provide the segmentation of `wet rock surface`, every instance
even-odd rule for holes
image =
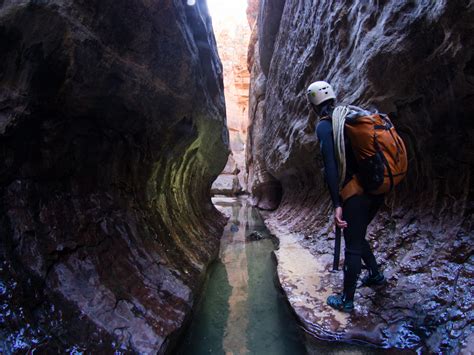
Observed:
[[[110,351],[117,349],[143,353],[164,352],[175,340],[179,329],[188,315],[206,266],[215,256],[225,219],[211,204],[209,191],[212,182],[225,165],[228,149],[228,134],[225,128],[222,71],[205,2],[201,0],[194,6],[186,6],[183,1],[105,1],[94,3],[83,1],[0,1],[0,221],[1,245],[0,329],[2,351],[48,350],[53,351]]]
[[[464,352],[472,350],[473,312],[472,308],[473,272],[473,198],[472,169],[474,154],[473,100],[474,86],[472,47],[474,39],[471,24],[474,18],[474,7],[468,2],[419,3],[394,1],[345,3],[332,1],[321,2],[287,1],[282,8],[260,1],[260,10],[250,46],[251,83],[249,136],[247,150],[249,185],[255,204],[264,209],[276,209],[266,220],[268,227],[281,239],[282,249],[278,252],[280,281],[292,305],[308,333],[317,338],[366,341],[381,347],[412,349],[434,352]],[[306,104],[305,90],[311,82],[322,79],[332,83],[342,103],[351,103],[392,113],[392,118],[409,149],[410,169],[406,181],[390,196],[369,229],[368,238],[388,279],[388,286],[379,290],[360,288],[356,295],[356,311],[349,316],[336,313],[327,308],[324,301],[328,294],[342,290],[342,273],[330,274],[334,239],[330,218],[332,211],[325,185],[315,128],[316,117]],[[303,249],[314,275],[304,282],[303,269],[285,260],[285,244]]]
[[[278,273],[281,285],[297,315],[309,335],[317,339],[336,341],[343,341],[374,345],[387,348],[410,349],[425,351],[445,351],[464,352],[471,349],[472,335],[472,259],[462,265],[449,263],[443,257],[436,261],[424,258],[424,271],[408,270],[401,266],[398,258],[386,258],[387,253],[425,254],[425,241],[413,242],[412,251],[407,252],[394,245],[377,249],[376,253],[388,281],[387,285],[372,287],[358,287],[356,294],[356,307],[354,313],[348,314],[333,311],[326,303],[326,298],[331,294],[342,291],[343,272],[332,273],[333,240],[331,235],[308,235],[276,220],[269,219],[266,222],[272,233],[279,237],[281,247],[276,253],[278,264]],[[372,245],[378,245],[372,233],[370,240]],[[459,238],[457,242],[469,243],[466,239]],[[383,214],[382,219],[388,216]]]

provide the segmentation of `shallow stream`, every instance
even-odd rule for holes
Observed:
[[[178,354],[222,354],[226,353],[241,354],[306,354],[304,343],[294,317],[276,285],[276,266],[271,254],[276,246],[270,237],[258,211],[249,205],[246,199],[226,198],[216,198],[212,200],[217,208],[230,217],[222,238],[219,258],[210,268],[202,296],[189,329],[181,343]]]

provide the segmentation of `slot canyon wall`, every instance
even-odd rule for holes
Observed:
[[[228,152],[228,134],[225,124],[225,109],[221,66],[205,1],[199,0],[193,7],[180,0],[141,1],[105,0],[97,1],[7,1],[0,1],[0,231],[1,235],[0,296],[0,352],[43,350],[55,352],[120,350],[141,353],[161,353],[170,348],[189,313],[207,265],[217,254],[220,236],[225,220],[210,202],[210,185],[226,164]]]
[[[342,1],[322,1],[248,0],[256,22],[249,48],[249,65],[251,69],[250,118],[247,148],[249,187],[254,203],[261,208],[274,210],[265,223],[280,237],[289,234],[321,267],[320,296],[296,298],[298,287],[293,284],[284,264],[279,265],[279,278],[292,306],[308,334],[317,338],[349,341],[360,340],[380,346],[454,352],[472,351],[474,347],[472,302],[474,261],[473,252],[473,232],[474,94],[474,29],[474,3],[470,1],[357,1],[350,4]],[[369,228],[368,237],[389,281],[385,290],[374,291],[361,289],[356,295],[357,311],[349,316],[336,315],[324,303],[328,293],[341,287],[343,277],[328,273],[332,259],[333,239],[331,217],[332,209],[326,188],[315,130],[316,118],[307,105],[305,93],[310,83],[317,80],[327,80],[333,85],[340,103],[360,105],[389,113],[409,149],[409,173],[406,181],[387,197],[385,205]]]

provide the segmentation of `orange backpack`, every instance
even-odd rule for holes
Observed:
[[[347,135],[350,140],[353,151],[359,167],[359,171],[356,177],[358,181],[365,191],[374,194],[381,194],[389,192],[398,184],[403,180],[406,175],[408,165],[406,148],[403,141],[396,131],[394,126],[387,115],[377,113],[352,119],[346,119],[344,128]],[[344,188],[341,194],[344,195]]]

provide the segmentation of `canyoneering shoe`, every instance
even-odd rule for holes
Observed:
[[[332,295],[327,298],[327,304],[333,308],[340,311],[345,312],[349,312],[353,311],[354,307],[354,305],[353,301],[345,300],[343,295],[339,294],[335,295]]]
[[[386,284],[387,280],[383,274],[379,272],[378,274],[365,276],[362,280],[361,287],[379,286],[382,285]]]

